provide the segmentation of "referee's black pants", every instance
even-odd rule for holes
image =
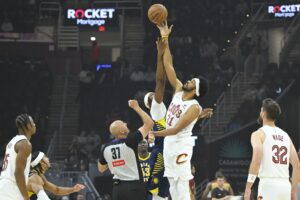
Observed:
[[[112,200],[146,200],[147,198],[147,194],[145,184],[141,181],[114,181],[112,197]]]

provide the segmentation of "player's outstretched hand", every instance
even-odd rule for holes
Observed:
[[[148,143],[150,144],[155,142],[155,137],[152,131],[150,131],[148,135]]]
[[[173,26],[172,24],[169,28],[167,22],[168,21],[164,21],[162,24],[158,25],[157,26],[160,31],[161,36],[164,37],[169,36],[172,31]]]
[[[210,118],[213,114],[213,109],[211,108],[205,108],[201,113],[199,117],[199,119]]]
[[[81,190],[85,188],[85,186],[81,184],[75,184],[77,185],[73,186],[74,192],[79,192]]]
[[[139,107],[139,105],[137,101],[135,100],[129,100],[128,103],[129,107],[133,109],[135,109]]]
[[[157,50],[159,56],[162,56],[167,46],[167,44],[166,40],[160,39],[162,38],[157,38],[156,42]]]

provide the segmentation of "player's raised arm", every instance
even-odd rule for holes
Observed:
[[[146,112],[141,109],[137,101],[135,100],[130,100],[128,101],[129,107],[130,107],[139,115],[143,122],[143,126],[141,126],[138,130],[140,131],[144,138],[148,135],[149,132],[152,128],[154,124],[152,119],[151,118]]]
[[[159,37],[156,42],[157,48],[157,61],[156,76],[156,80],[155,93],[154,97],[156,102],[160,104],[163,100],[165,90],[166,76],[165,70],[163,66],[163,55],[166,49],[167,42],[163,41]]]
[[[153,132],[154,135],[159,137],[166,136],[175,135],[190,124],[195,120],[198,119],[199,116],[201,112],[200,106],[195,104],[196,105],[192,105],[180,119],[176,125],[172,128],[169,128],[161,131],[157,131]]]
[[[295,148],[292,141],[290,141],[290,164],[291,164],[293,168],[291,182],[292,180],[292,200],[296,200],[298,198],[296,197],[297,185],[299,184],[300,180],[300,164],[298,156]]]
[[[14,174],[15,174],[16,182],[19,189],[24,199],[25,200],[29,199],[24,173],[28,156],[31,154],[32,148],[31,144],[26,140],[22,140],[16,144],[15,148],[16,154],[17,152],[16,162],[16,166]]]
[[[85,186],[81,184],[76,184],[75,186],[71,187],[60,187],[50,182],[44,177],[43,176],[44,186],[45,190],[49,191],[53,194],[62,196],[63,195],[67,195],[73,193],[78,192],[83,189],[85,188]]]
[[[260,130],[259,130],[251,134],[251,144],[253,149],[252,160],[250,165],[248,177],[246,185],[245,194],[244,196],[245,200],[250,200],[251,190],[253,184],[256,178],[259,171],[260,166],[262,157],[263,149],[263,143],[262,138],[264,137],[264,133]]]
[[[170,50],[169,45],[168,38],[172,30],[172,28],[173,26],[168,27],[167,22],[165,22],[161,25],[156,26],[159,28],[162,39],[163,40],[167,43],[167,46],[165,52],[163,56],[163,63],[166,73],[168,80],[174,91],[174,93],[178,92],[182,90],[182,83],[177,78],[177,77],[173,64],[173,59]]]

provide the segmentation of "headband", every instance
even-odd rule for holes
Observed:
[[[153,92],[148,92],[144,97],[144,104],[146,108],[150,109],[150,106],[148,102],[149,97],[152,93]]]
[[[195,79],[196,92],[196,96],[199,96],[200,94],[200,79],[198,78],[193,78],[194,81]]]
[[[31,167],[33,167],[37,166],[44,156],[45,154],[43,152],[39,152],[38,156],[36,157],[34,161],[31,162]]]

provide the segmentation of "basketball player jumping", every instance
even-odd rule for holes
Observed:
[[[263,127],[252,133],[251,138],[251,142],[253,149],[252,161],[251,162],[244,197],[245,200],[250,200],[251,188],[257,176],[260,178],[258,190],[258,199],[271,200],[296,200],[297,185],[300,180],[300,165],[296,150],[288,134],[274,124],[281,113],[281,108],[274,100],[270,99],[263,100],[260,115],[258,121]],[[289,164],[291,164],[293,168],[291,182],[289,180]]]
[[[167,47],[163,56],[163,63],[167,77],[174,91],[174,95],[166,116],[166,130],[156,131],[152,132],[156,136],[166,136],[164,140],[164,152],[163,152],[165,168],[165,172],[164,176],[168,178],[170,185],[170,193],[173,200],[190,200],[189,187],[189,180],[193,178],[191,171],[191,163],[190,163],[195,142],[195,137],[192,137],[192,130],[196,122],[199,118],[210,117],[212,114],[212,109],[203,110],[195,98],[198,97],[204,97],[208,90],[208,81],[202,78],[195,78],[186,82],[184,85],[178,80],[173,66],[172,59],[168,43],[168,37],[172,29],[172,25],[170,29],[165,21],[163,24],[158,26],[162,39],[167,42]]]
[[[165,105],[163,102],[165,89],[166,77],[165,71],[163,65],[163,55],[165,51],[166,47],[166,42],[164,42],[160,39],[156,40],[157,50],[157,58],[156,81],[155,92],[150,92],[145,95],[144,100],[145,105],[150,111],[150,115],[154,122],[153,130],[155,131],[164,130],[166,126],[165,118],[167,110]],[[151,175],[149,180],[146,185],[147,189],[152,195],[147,199],[158,200],[166,200],[169,195],[169,183],[166,177],[163,177],[164,173],[163,150],[164,137],[159,137],[155,139],[155,144],[152,150],[150,159],[150,163]]]
[[[0,178],[0,200],[29,200],[26,185],[30,169],[31,154],[32,148],[30,141],[31,137],[36,133],[36,126],[32,118],[27,114],[22,114],[16,117],[16,126],[18,130],[19,134],[12,139],[7,145],[1,173]]]

